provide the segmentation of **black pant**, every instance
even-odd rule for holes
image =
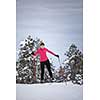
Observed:
[[[50,64],[49,60],[39,63],[41,64],[41,80],[45,79],[44,78],[44,70],[45,64],[48,71],[51,78],[52,78],[52,74]]]

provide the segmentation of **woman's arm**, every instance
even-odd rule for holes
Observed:
[[[46,51],[59,58],[59,55],[56,54],[46,48]]]
[[[39,54],[39,50],[38,50],[32,54],[34,55],[32,56],[37,56]]]
[[[55,56],[56,56],[56,54],[46,48],[46,51],[50,53]]]

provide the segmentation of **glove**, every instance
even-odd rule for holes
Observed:
[[[34,52],[33,52],[30,54],[34,55]]]
[[[59,58],[59,55],[55,55],[55,56]]]

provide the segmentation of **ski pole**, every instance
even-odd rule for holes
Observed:
[[[58,59],[60,66],[61,66],[60,60],[59,56]]]

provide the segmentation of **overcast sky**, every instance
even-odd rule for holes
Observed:
[[[83,51],[83,14],[82,9],[83,11],[82,2],[84,1],[80,0],[16,0],[17,2],[16,9],[17,7],[16,18],[16,46],[18,50],[18,48],[20,41],[24,40],[28,35],[31,35],[34,39],[34,37],[38,37],[43,40],[44,40],[45,43],[47,48],[56,53],[60,55],[61,61],[62,63],[66,56],[64,56],[64,54],[65,52],[72,43],[76,44],[78,48],[82,51]],[[50,59],[51,58],[51,56],[55,63],[54,64],[58,66],[57,58],[51,55],[48,55]]]

